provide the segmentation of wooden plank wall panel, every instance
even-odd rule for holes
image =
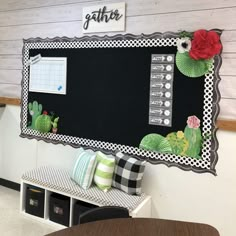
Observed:
[[[8,84],[0,83],[0,89],[1,93],[0,97],[5,97],[16,98],[20,98],[21,94],[21,89],[18,88],[21,87],[17,84]]]
[[[224,41],[225,43],[223,50],[224,53],[232,53],[236,54],[236,40],[234,41]]]
[[[205,28],[209,29],[217,27],[221,29],[225,29],[226,25],[230,30],[236,28],[236,21],[232,21],[232,20],[236,14],[236,6],[235,8],[219,9],[208,10],[191,12],[182,12],[172,13],[143,15],[133,16],[128,16],[126,24],[126,32],[136,33],[152,33],[158,31],[162,32],[169,31],[173,31],[184,30],[193,31],[197,28]],[[17,25],[9,26],[1,26],[0,29],[1,40],[15,40],[19,39],[39,36],[40,37],[53,37],[58,35],[61,36],[65,35],[70,37],[82,35],[81,26],[81,20],[73,20],[66,22],[61,21],[55,22],[46,22],[34,24]],[[226,15],[227,13],[227,17],[223,18],[218,16]],[[110,36],[117,33],[109,33]],[[191,24],[189,23],[191,20]],[[103,33],[99,35],[103,35]]]
[[[0,38],[0,56],[3,55],[22,55],[23,40],[1,40],[1,35]]]
[[[236,53],[234,54],[235,53],[230,54],[232,53],[223,53],[222,56],[222,65],[220,69],[220,75],[222,75],[235,76],[236,74]]]
[[[236,100],[235,98],[231,99],[230,99],[226,98],[228,99],[221,99],[220,102],[220,114],[218,118],[219,119],[232,120],[236,120]],[[236,130],[236,127],[235,128]]]
[[[179,0],[175,2],[166,1],[142,0],[126,0],[128,12],[128,16],[133,15],[139,15],[154,14],[170,12],[193,11],[197,11],[209,9],[228,8],[232,8],[236,5],[234,0],[221,1],[223,0],[209,0],[207,1],[203,0],[193,1]],[[120,2],[120,0],[103,1],[101,0],[49,0],[45,1],[31,0],[23,0],[19,1],[15,0],[1,0],[0,11],[4,13],[12,11],[21,10],[25,11],[29,9],[39,9],[44,11],[50,8],[58,7],[63,6],[61,7],[74,6],[71,9],[72,14],[75,11],[80,13],[81,9],[77,7],[83,5],[87,6],[91,5],[99,5],[99,4]],[[53,17],[58,17],[55,13]],[[79,13],[75,15],[80,15]]]
[[[0,55],[21,55],[22,53],[22,49],[23,43],[22,39],[9,40],[2,40],[2,38],[0,35]],[[223,33],[221,37],[224,45],[223,49],[223,53],[235,53],[236,55],[236,32],[235,34],[231,31],[223,31]]]
[[[27,24],[32,24],[54,22],[59,22],[76,21],[81,20],[82,16],[82,7],[85,6],[94,5],[94,2],[83,2],[81,3],[68,4],[60,5],[56,5],[42,8],[36,8],[24,9],[16,11],[12,11],[0,12],[0,26],[9,26]],[[201,11],[206,11],[209,6],[197,4],[195,9],[193,10],[192,2],[190,0],[188,4],[186,4],[186,0],[183,0],[177,4],[171,5],[163,1],[159,4],[152,0],[144,1],[143,0],[135,1],[133,0],[128,2],[127,9],[127,17],[139,16],[142,11],[142,15],[175,13],[177,8],[177,12],[190,11],[188,12]],[[214,5],[214,9],[220,8],[224,7],[224,10],[228,8],[230,4],[228,0],[226,4],[218,2],[218,7]],[[99,2],[100,4],[105,2]],[[210,7],[210,12],[212,9]]]
[[[126,0],[127,8],[126,32],[120,33],[132,33],[137,34],[158,32],[186,30],[193,31],[200,28],[207,28],[205,29],[217,28],[224,29],[221,39],[224,47],[222,56],[223,60],[222,66],[220,71],[221,79],[220,87],[221,95],[221,109],[220,118],[235,119],[236,105],[236,21],[233,20],[236,14],[236,5],[235,0],[229,0],[225,1],[217,0],[211,0],[207,1],[203,0],[195,1],[182,0],[176,1],[173,0],[169,1],[162,0],[158,1],[152,0]],[[81,21],[82,7],[91,5],[116,2],[121,2],[118,0],[109,1],[77,0],[50,0],[46,1],[30,0],[4,0],[0,2],[0,96],[15,97],[20,98],[20,88],[22,61],[21,63],[22,44],[22,38],[40,37],[45,38],[59,36],[78,37],[82,36]],[[106,34],[111,35],[118,34],[116,32]],[[97,35],[104,35],[103,32]]]
[[[49,0],[45,1],[33,0],[20,0],[22,1],[14,0],[1,0],[0,9],[0,11],[4,11],[3,12],[7,11],[22,10],[34,8],[41,8],[58,5],[66,5],[83,2],[96,2],[93,0],[94,1],[88,0]],[[95,1],[98,3],[101,1],[99,0]]]
[[[22,57],[18,56],[0,56],[0,69],[10,69],[8,70],[17,69],[22,69]]]
[[[221,76],[221,82],[219,84],[219,88],[221,92],[221,98],[225,99],[229,99],[233,97],[231,96],[234,95],[236,96],[236,76]]]
[[[0,84],[15,84],[20,86],[22,78],[22,72],[21,68],[20,70],[14,70],[0,69]]]

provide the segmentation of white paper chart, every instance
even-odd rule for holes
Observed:
[[[50,93],[61,94],[65,95],[66,94],[67,62],[67,58],[65,57],[42,57],[39,62],[30,65],[30,72],[29,91],[35,92]]]

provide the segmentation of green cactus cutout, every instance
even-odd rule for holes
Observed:
[[[186,154],[191,157],[196,158],[202,158],[199,155],[201,151],[202,145],[202,137],[200,128],[190,128],[188,125],[185,127],[184,134],[189,143],[188,150],[187,148]]]
[[[42,110],[42,104],[40,104],[36,101],[33,101],[33,103],[29,103],[28,105],[29,113],[32,117],[31,126],[30,124],[29,128],[34,129],[36,129],[35,125],[36,119],[37,119],[40,114],[41,116]]]
[[[45,110],[42,115],[38,116],[35,122],[35,126],[37,130],[43,133],[46,133],[50,131],[52,126],[51,122],[51,118],[47,113]]]
[[[189,145],[188,141],[185,137],[183,132],[181,131],[177,131],[179,132],[173,132],[167,135],[166,138],[169,142],[171,146],[172,150],[172,153],[178,155],[186,155],[186,151],[187,151]]]
[[[57,133],[58,127],[57,129],[59,118],[58,116],[57,118],[55,118],[52,122],[51,120],[52,128],[52,133],[55,133],[53,134]]]
[[[163,153],[171,153],[171,147],[167,139],[164,137],[158,134],[157,134],[153,133],[155,134],[149,134],[144,137],[141,141],[139,147],[141,149],[149,150],[151,151],[155,151]]]
[[[53,127],[53,128],[57,128],[59,119],[59,117],[58,117],[53,120],[55,121],[51,121],[51,123]]]

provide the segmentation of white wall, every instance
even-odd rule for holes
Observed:
[[[236,160],[235,156],[236,150],[236,132],[217,131],[217,134],[220,146],[218,152],[219,156],[219,160],[216,166],[218,177],[208,173],[202,174],[197,174],[191,171],[186,172],[174,167],[169,168],[164,165],[155,165],[147,164],[144,178],[143,187],[144,191],[152,196],[152,216],[162,218],[206,223],[215,226],[219,231],[222,236],[232,236],[236,235],[235,219],[236,219]],[[49,144],[42,141],[38,142],[34,140],[23,139],[19,137],[20,130],[19,126],[20,108],[16,106],[8,106],[4,110],[0,123],[2,142],[3,159],[1,165],[0,178],[7,179],[19,183],[22,173],[28,169],[46,165],[50,165],[70,169],[77,150],[69,146]]]
[[[0,144],[2,156],[1,165],[1,178],[7,179],[12,181],[19,182],[19,179],[23,172],[21,171],[33,168],[36,166],[37,144],[37,140],[27,140],[19,137],[20,131],[20,107],[16,106],[17,107],[11,106],[6,106],[3,111],[2,116],[0,120],[1,140],[0,138],[1,144]]]

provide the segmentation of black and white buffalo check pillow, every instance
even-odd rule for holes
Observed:
[[[140,195],[141,193],[141,184],[144,172],[145,166],[146,161],[141,161],[129,156],[124,154],[120,152],[117,152],[115,157],[116,159],[116,163],[115,170],[113,176],[112,186],[132,195]]]

